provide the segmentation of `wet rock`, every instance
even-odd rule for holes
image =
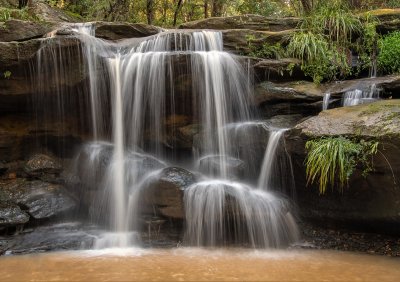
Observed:
[[[27,161],[24,167],[25,172],[30,176],[36,178],[41,179],[45,181],[56,180],[57,176],[61,173],[62,169],[61,163],[56,159],[47,155],[41,154],[35,154]]]
[[[90,226],[75,222],[71,222],[69,223],[64,223],[39,227],[35,229],[27,230],[23,231],[23,233],[9,238],[7,249],[7,254],[26,254],[50,251],[75,250],[88,249],[92,247],[95,236],[98,232]]]
[[[22,211],[19,206],[10,202],[5,202],[0,199],[0,229],[5,228],[3,227],[14,226],[24,224],[29,221],[29,215]]]
[[[181,29],[214,29],[218,30],[233,29],[246,29],[266,31],[281,31],[296,28],[299,22],[299,18],[270,18],[257,15],[240,15],[242,16],[220,17],[214,17],[195,21],[181,24],[179,27]]]
[[[296,114],[294,115],[278,115],[274,116],[268,120],[266,122],[271,126],[277,128],[291,128],[295,126],[297,124],[304,118],[303,115]]]
[[[35,219],[43,219],[52,217],[62,215],[69,211],[73,210],[76,206],[75,200],[67,194],[66,190],[60,185],[52,184],[40,181],[27,181],[23,179],[17,179],[6,182],[1,188],[2,192],[4,193],[9,201],[17,204],[31,216]]]
[[[95,22],[95,33],[96,37],[97,37],[109,40],[117,40],[131,38],[135,38],[146,37],[157,34],[162,30],[161,28],[149,25],[138,23],[131,24],[131,23],[106,22],[105,22]]]
[[[80,182],[87,188],[95,190],[99,189],[104,181],[108,174],[112,173],[112,165],[114,150],[113,144],[104,142],[97,142],[95,143],[89,143],[84,145],[79,154],[75,162],[75,167],[73,173],[78,176]],[[164,163],[150,155],[139,152],[128,151],[124,154],[127,178],[133,175],[139,178],[139,179],[145,175],[150,171],[156,170],[165,167]]]
[[[39,38],[52,31],[55,27],[55,23],[49,23],[26,21],[13,19],[7,21],[2,25],[0,26],[1,30],[0,35],[0,41],[6,42],[15,41],[25,41],[30,39]]]
[[[189,149],[193,147],[193,140],[195,135],[199,133],[200,129],[200,125],[198,124],[191,124],[186,126],[178,128],[176,136],[180,148],[185,148]]]
[[[400,75],[390,75],[388,76],[382,76],[374,78],[366,78],[350,80],[346,80],[338,82],[324,84],[319,87],[315,86],[313,92],[318,93],[330,93],[332,97],[341,98],[345,92],[357,89],[365,90],[369,90],[373,87],[380,89],[384,97],[400,98],[400,96],[398,93],[400,89]],[[308,91],[304,88],[298,90],[302,91]]]
[[[167,167],[154,176],[149,181],[148,186],[144,191],[145,195],[144,196],[145,202],[150,205],[154,205],[160,213],[162,215],[169,218],[182,219],[184,218],[183,196],[184,190],[194,183],[196,180],[196,176],[190,172],[182,168],[176,167]]]
[[[228,174],[230,178],[236,179],[242,177],[246,168],[245,163],[241,160],[232,157],[226,156],[211,155],[203,157],[199,161],[199,167],[200,171],[208,175],[215,176],[221,175],[222,171],[221,170],[222,163],[226,168]]]

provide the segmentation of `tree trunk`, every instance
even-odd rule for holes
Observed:
[[[222,16],[223,0],[213,0],[212,3],[212,14],[211,12],[212,17],[218,17]]]
[[[312,0],[301,0],[301,3],[305,14],[309,14],[310,13],[312,9],[312,4],[314,4],[310,1]]]
[[[154,5],[154,1],[152,0],[147,0],[146,7],[146,13],[147,21],[149,25],[152,25],[154,16],[154,9],[153,11]]]
[[[204,0],[204,18],[208,18],[208,0]]]
[[[182,7],[183,0],[178,0],[178,1],[174,14],[173,26],[176,26],[177,18],[180,11]]]
[[[19,3],[18,8],[21,9],[27,6],[28,2],[28,0],[19,0]]]

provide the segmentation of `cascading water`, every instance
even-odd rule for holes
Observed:
[[[287,245],[297,239],[297,229],[287,201],[265,190],[254,188],[247,184],[231,181],[236,169],[232,163],[250,163],[253,152],[245,146],[238,152],[237,144],[238,136],[232,139],[230,129],[232,124],[251,124],[250,102],[252,91],[250,76],[241,62],[234,56],[223,51],[222,33],[212,31],[167,31],[143,40],[127,40],[117,43],[110,43],[94,37],[94,28],[87,24],[73,27],[80,42],[87,83],[83,87],[91,114],[92,142],[83,146],[75,160],[75,171],[85,189],[101,191],[93,199],[90,213],[94,221],[107,227],[110,232],[97,240],[95,247],[126,247],[136,243],[140,226],[140,198],[147,179],[167,164],[161,160],[169,157],[165,149],[173,146],[167,137],[170,132],[165,120],[184,114],[192,114],[192,123],[199,123],[200,130],[197,136],[194,163],[200,163],[199,168],[207,167],[205,176],[184,191],[186,219],[185,241],[191,245],[217,245],[229,242],[246,243],[254,247],[274,247]],[[181,78],[190,76],[191,85],[176,93]],[[39,60],[43,59],[47,52],[54,52],[54,44],[41,48]],[[269,146],[275,146],[281,133],[273,131],[270,135]],[[58,57],[53,57],[53,66],[63,69]],[[193,102],[190,109],[181,100],[189,99]],[[56,81],[63,81],[63,74],[55,73]],[[245,180],[251,168],[238,177]],[[270,170],[266,164],[261,173],[265,175]],[[272,177],[263,176],[268,183]]]
[[[330,100],[331,94],[329,93],[325,93],[323,99],[323,105],[322,110],[327,110],[329,107]]]
[[[365,90],[357,89],[345,92],[344,96],[343,97],[343,106],[352,106],[366,103],[370,103],[375,101],[379,98],[380,94],[380,90],[376,87],[376,84],[372,84],[369,88]]]

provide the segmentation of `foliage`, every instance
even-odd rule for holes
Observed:
[[[307,183],[311,184],[318,181],[320,194],[324,194],[329,184],[333,188],[336,182],[342,190],[359,163],[362,167],[364,177],[372,170],[372,156],[376,154],[379,143],[378,141],[353,140],[343,137],[329,137],[311,140],[306,143],[306,148],[308,152],[306,160],[306,167]]]
[[[335,0],[327,2],[319,2],[315,4],[315,8],[302,22],[298,31],[293,35],[287,48],[289,55],[298,58],[302,60],[302,68],[306,75],[312,77],[314,82],[318,84],[323,80],[329,80],[334,79],[337,75],[344,76],[349,75],[351,71],[348,58],[352,41],[353,34],[360,33],[362,26],[360,19],[354,16],[351,12],[345,1]]]
[[[379,23],[376,17],[369,13],[365,13],[365,14],[361,19],[363,23],[362,29],[359,37],[355,43],[352,46],[358,55],[358,61],[357,72],[370,68],[368,69],[372,70],[376,65],[376,61],[378,40],[380,36],[377,32],[376,27]]]
[[[236,6],[235,4],[236,9],[232,9],[232,12],[236,12],[242,14],[256,14],[266,16],[283,16],[288,14],[288,10],[287,6],[281,1],[276,1],[258,0],[252,1],[242,0],[240,1],[230,1],[233,2],[237,2]]]
[[[400,0],[390,0],[387,2],[387,6],[390,8],[399,8],[400,6]]]
[[[3,75],[5,79],[9,79],[10,78],[12,73],[11,72],[7,70],[8,71],[3,72]]]
[[[15,9],[9,8],[0,7],[0,22],[4,22],[11,19],[28,20],[39,20],[35,16],[30,14],[28,8],[19,9]]]
[[[380,39],[378,43],[379,47],[378,63],[378,67],[382,72],[389,73],[400,73],[400,32],[396,31],[387,35]]]
[[[249,56],[261,58],[278,59],[285,57],[286,53],[282,46],[279,42],[273,45],[266,43],[260,45],[254,43],[257,41],[254,35],[250,35],[246,37],[248,45],[248,46],[250,50]]]

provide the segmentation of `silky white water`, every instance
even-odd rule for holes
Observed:
[[[242,244],[254,247],[284,247],[297,239],[298,233],[289,202],[264,188],[272,185],[273,163],[278,160],[276,152],[284,130],[272,131],[260,122],[254,122],[250,106],[253,93],[251,75],[246,63],[223,50],[222,32],[212,31],[166,31],[150,37],[113,43],[96,38],[94,27],[89,24],[73,26],[75,39],[81,42],[81,59],[85,68],[82,72],[87,75],[86,83],[81,87],[90,110],[89,120],[92,141],[83,146],[75,159],[74,172],[79,179],[83,190],[97,191],[91,199],[90,216],[94,223],[102,225],[107,231],[95,243],[95,248],[126,247],[140,243],[141,193],[149,180],[161,169],[176,162],[167,152],[174,150],[174,133],[167,121],[190,115],[192,124],[198,124],[199,131],[193,138],[193,155],[182,166],[199,171],[198,181],[184,191],[185,229],[184,243],[191,245],[201,245],[214,246],[232,244]],[[39,69],[50,75],[48,64],[64,72],[63,60],[56,56],[43,59],[48,53],[60,55],[61,46],[49,43],[60,40],[56,37],[47,39],[39,55]],[[258,133],[260,124],[262,132],[260,136],[268,135],[255,147],[244,140]],[[59,104],[68,91],[68,84],[56,90]],[[63,73],[56,72],[54,82],[60,86],[65,78]],[[250,180],[259,176],[258,186]],[[263,166],[261,153],[266,149]]]

